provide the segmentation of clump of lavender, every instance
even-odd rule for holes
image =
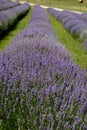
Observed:
[[[15,6],[19,5],[19,2],[12,2],[8,1],[4,3],[0,3],[0,12],[2,10],[6,10],[6,9],[15,7]]]
[[[67,50],[60,42],[56,37],[55,33],[51,25],[48,17],[46,11],[39,6],[35,6],[35,8],[32,14],[30,25],[21,32],[3,52],[0,52],[0,106],[1,104],[0,111],[0,128],[4,129],[4,130],[8,129],[35,130],[66,130],[83,129],[87,128],[86,103],[87,105],[87,82],[86,78],[85,71],[80,69],[78,65],[76,65],[69,54]]]
[[[1,24],[0,29],[0,34],[4,33],[5,31],[9,30],[9,29],[18,19],[20,17],[26,14],[26,13],[30,8],[29,4],[27,3],[25,3],[21,5],[17,5],[17,6],[10,9],[9,7],[9,9],[0,11],[0,20]],[[1,38],[2,36],[3,35],[0,36]]]
[[[3,4],[7,2],[11,2],[11,0],[0,0],[0,4],[2,4],[3,2]]]
[[[80,39],[84,39],[83,40],[85,39],[86,41],[87,35],[87,29],[85,27],[85,29],[81,31],[80,35]]]
[[[71,12],[66,10],[62,11],[58,11],[58,12],[55,10],[51,8],[48,8],[48,12],[50,13],[56,18],[60,21],[61,21],[65,29],[69,31],[69,32],[75,36],[80,38],[82,40],[86,39],[84,38],[85,36],[85,33],[82,38],[81,36],[81,34],[86,28],[87,30],[87,25],[86,21],[80,16],[84,16],[81,14],[79,14]]]
[[[87,22],[87,13],[86,12],[81,14],[81,18],[86,22]]]

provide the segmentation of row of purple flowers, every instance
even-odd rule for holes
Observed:
[[[11,0],[0,0],[0,5],[2,3],[11,2]]]
[[[0,111],[0,118],[1,126],[11,129],[12,124],[14,125],[14,129],[29,130],[27,129],[34,130],[76,130],[83,130],[87,129],[87,114],[86,116],[87,110],[87,81],[85,71],[80,69],[78,65],[76,65],[69,54],[67,50],[57,38],[53,29],[51,25],[46,11],[39,6],[35,6],[34,10],[31,17],[30,25],[21,32],[3,52],[0,52],[0,88],[1,86],[0,93],[1,104]],[[3,117],[3,113],[6,115]],[[5,127],[8,125],[9,123],[9,127]],[[5,126],[4,124],[5,121]]]
[[[84,41],[87,37],[87,13],[84,13],[80,14],[65,10],[63,11],[58,11],[52,8],[48,8],[48,12],[50,13],[63,24],[64,28],[70,32],[70,34],[78,36],[80,39],[80,40]]]
[[[0,11],[3,10],[14,7],[20,4],[19,2],[7,2],[5,3],[0,3]]]
[[[1,11],[0,12],[0,34],[1,34],[5,31],[7,31],[10,27],[11,26],[18,20],[18,18],[26,14],[26,13],[30,8],[29,4],[25,3],[21,5],[19,5],[10,9],[5,10]]]

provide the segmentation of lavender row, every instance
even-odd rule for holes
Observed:
[[[11,0],[0,0],[0,5],[2,3],[11,2]]]
[[[78,18],[86,22],[87,22],[87,13],[86,12],[84,13],[79,13],[68,11],[69,12]]]
[[[53,29],[51,25],[47,14],[45,10],[38,6],[35,6],[34,10],[31,17],[30,25],[21,32],[3,52],[0,52],[0,105],[1,103],[0,112],[0,126],[4,128],[4,130],[7,128],[10,129],[14,126],[14,130],[16,129],[27,130],[66,130],[78,130],[87,129],[87,114],[86,116],[87,110],[87,82],[86,78],[85,71],[80,69],[78,65],[75,64],[71,57],[68,53],[67,49],[63,46],[57,38]]]
[[[84,44],[84,49],[86,49],[87,51],[87,13],[82,13],[80,14],[68,11],[57,11],[51,8],[49,8],[48,10],[54,17],[55,15],[55,18],[62,22],[63,25],[66,30],[67,30],[72,34],[74,34],[78,36],[80,40],[82,40],[84,42],[83,46]]]
[[[85,39],[84,42],[84,47],[86,51],[87,49],[87,27],[81,32],[80,37],[84,39]],[[87,13],[82,13],[80,16],[82,20],[84,20],[87,24]]]
[[[69,34],[74,34],[80,38],[80,39],[84,40],[87,36],[86,29],[87,31],[87,22],[85,22],[81,17],[83,16],[81,14],[73,13],[69,11],[63,10],[65,11],[57,11],[51,8],[49,8],[48,11],[55,17],[60,21],[61,21],[65,29],[69,31],[71,33]]]
[[[79,13],[71,12],[73,14],[80,19],[81,19],[86,22],[87,22],[87,12],[83,13]]]
[[[30,7],[29,8],[29,4],[25,3],[21,5],[19,5],[11,9],[0,11],[0,34],[1,34],[5,31],[9,29],[10,27],[11,26],[16,22],[19,17],[23,15],[28,11]]]
[[[20,4],[18,3],[20,2],[6,2],[8,3],[3,3],[1,4],[0,2],[0,11],[3,10],[14,7]]]

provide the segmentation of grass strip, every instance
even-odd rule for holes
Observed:
[[[15,29],[13,29],[10,31],[9,32],[1,41],[0,39],[0,50],[2,50],[11,43],[11,42],[16,35],[29,24],[30,19],[32,12],[33,8],[31,5],[29,12],[23,17],[25,18],[23,18],[19,21],[18,22],[14,28]]]
[[[69,32],[65,30],[63,26],[59,21],[49,14],[49,16],[51,24],[53,27],[58,37],[64,46],[68,49],[69,53],[71,53],[72,56],[76,63],[80,65],[81,68],[87,69],[87,52],[85,49],[84,51],[83,43],[77,39],[72,36]]]

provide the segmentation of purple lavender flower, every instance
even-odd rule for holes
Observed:
[[[10,0],[0,0],[0,5],[1,3],[12,2]]]
[[[87,25],[86,24],[82,22],[83,23],[79,23],[73,26],[70,31],[71,34],[75,33],[76,35],[80,36],[80,34],[86,27],[87,29]]]
[[[1,11],[0,12],[0,20],[3,24],[1,28],[3,28],[1,32],[0,33],[0,34],[5,31],[9,28],[10,28],[11,25],[14,24],[14,23],[18,18],[26,13],[29,9],[29,5],[26,3],[25,3],[21,5],[17,5],[17,6],[10,9],[5,10]]]
[[[8,19],[4,13],[3,15],[0,11],[0,21],[4,24],[4,28],[6,28],[7,30],[8,24]]]
[[[64,24],[65,30],[66,28],[69,32],[73,26],[78,25],[79,21],[80,20],[72,19],[68,21]]]
[[[80,17],[84,15],[83,14],[79,14],[69,11],[66,10],[62,11],[58,11],[58,12],[55,10],[51,8],[49,9],[48,7],[48,12],[50,13],[56,18],[60,21],[61,21],[65,29],[69,31],[71,34],[75,34],[80,38],[81,38],[80,35],[82,31],[86,28],[87,28],[87,22],[86,24],[85,20],[83,20],[84,18]]]
[[[5,119],[9,124],[9,128],[12,121],[13,124],[15,119],[16,124],[14,124],[14,128],[20,128],[21,130],[26,129],[55,129],[65,130],[86,128],[87,120],[87,116],[82,113],[81,114],[82,107],[85,114],[86,110],[87,88],[87,80],[85,70],[83,70],[77,65],[74,62],[68,51],[57,38],[53,29],[51,25],[46,11],[39,6],[35,6],[35,8],[32,14],[30,25],[28,26],[16,36],[9,46],[4,50],[0,52],[0,101],[1,105],[0,110],[0,117],[4,128],[4,122],[3,113],[5,113]],[[8,111],[8,108],[12,108]],[[8,121],[11,117],[11,121]],[[15,112],[15,117],[13,112]]]
[[[83,19],[86,23],[87,21],[87,13],[82,13],[81,15],[82,21]]]
[[[2,10],[6,10],[6,9],[15,7],[15,6],[19,5],[19,2],[6,2],[1,4],[0,2],[0,12]]]
[[[83,106],[82,111],[82,113],[87,113],[87,101],[86,101]]]

